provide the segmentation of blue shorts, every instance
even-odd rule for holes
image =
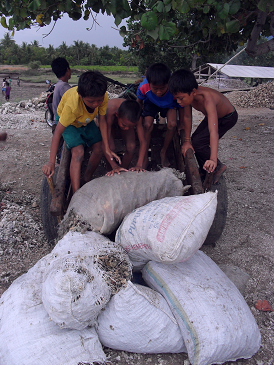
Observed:
[[[161,117],[165,118],[167,114],[167,113],[170,108],[163,108],[158,106],[153,103],[148,99],[147,99],[144,101],[142,117],[150,116],[154,118],[156,118],[159,112],[160,112]]]
[[[66,143],[68,149],[70,149],[78,146],[81,145],[89,147],[98,142],[102,141],[102,138],[101,133],[99,129],[96,125],[94,121],[92,121],[85,126],[84,126],[77,128],[75,126],[71,125],[67,127],[66,128],[62,135]]]

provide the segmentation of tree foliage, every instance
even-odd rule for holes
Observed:
[[[211,45],[218,41],[220,48],[227,44],[232,49],[248,41],[246,49],[247,53],[254,56],[274,50],[274,39],[272,38],[261,44],[256,44],[261,36],[267,37],[274,36],[274,0],[131,0],[64,0],[60,1],[52,0],[0,0],[1,25],[10,30],[28,28],[35,24],[42,26],[58,20],[66,13],[75,21],[82,17],[86,20],[90,18],[94,19],[94,14],[100,12],[114,15],[116,25],[120,24],[122,19],[130,17],[131,20],[138,22],[139,26],[138,33],[132,34],[132,38],[136,40],[137,35],[141,40],[147,36],[156,41],[170,41],[174,39],[178,42],[177,46],[185,46],[184,40],[201,48],[203,44]],[[125,35],[129,31],[123,26],[120,31],[120,35]]]
[[[135,66],[137,60],[131,58],[128,50],[123,50],[116,47],[112,47],[106,46],[98,48],[96,45],[77,40],[69,47],[64,41],[59,47],[55,48],[51,45],[46,48],[40,46],[38,41],[35,40],[29,44],[23,42],[21,46],[17,45],[10,35],[6,32],[3,39],[0,39],[0,64],[21,64],[30,65],[34,62],[38,62],[42,65],[47,65],[51,64],[52,60],[57,57],[65,57],[71,66],[82,65],[99,65],[108,66],[112,65]]]

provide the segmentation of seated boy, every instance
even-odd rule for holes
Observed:
[[[108,101],[106,117],[107,123],[107,133],[109,145],[111,150],[115,149],[113,133],[113,127],[118,126],[122,137],[126,145],[126,151],[120,167],[113,159],[107,159],[113,170],[107,173],[108,176],[112,176],[116,173],[120,174],[120,171],[127,171],[128,168],[133,157],[136,145],[135,140],[135,132],[134,128],[136,127],[138,138],[140,143],[139,156],[136,166],[129,169],[132,171],[144,171],[144,169],[142,168],[146,151],[146,143],[141,115],[142,109],[137,101],[120,98],[115,98]]]
[[[194,151],[201,170],[203,169],[209,173],[215,172],[213,182],[216,183],[220,177],[222,173],[226,170],[226,166],[217,159],[218,147],[219,139],[230,129],[236,124],[238,117],[237,111],[226,97],[216,90],[198,85],[194,75],[191,71],[180,69],[173,73],[169,82],[169,90],[175,97],[179,105],[183,107],[180,111],[183,115],[182,119],[185,135],[185,139],[182,148],[183,155],[190,148]],[[205,117],[193,134],[191,138],[192,120],[192,107],[197,110],[203,113]]]
[[[79,189],[80,185],[80,178],[81,166],[84,156],[84,146],[92,147],[92,151],[84,177],[85,183],[90,180],[100,161],[102,156],[102,137],[99,129],[94,123],[93,119],[99,112],[99,124],[102,134],[106,139],[106,113],[108,98],[107,91],[107,82],[104,76],[99,72],[88,71],[84,73],[79,77],[78,88],[74,87],[68,90],[63,96],[57,109],[57,115],[58,123],[53,136],[51,146],[50,156],[48,164],[44,165],[42,170],[47,177],[51,177],[54,173],[56,155],[60,138],[63,136],[67,146],[71,151],[70,175],[72,185],[73,193]],[[116,158],[117,156],[111,153],[107,144],[107,153]]]
[[[162,63],[156,63],[147,68],[146,77],[143,82],[139,86],[137,92],[137,100],[143,107],[143,111],[145,134],[147,144],[147,148],[149,148],[150,139],[154,120],[159,111],[162,117],[167,117],[167,130],[163,146],[160,153],[162,166],[167,167],[170,165],[166,155],[167,149],[175,133],[177,122],[177,110],[178,106],[173,96],[168,89],[168,83],[171,73],[168,67]],[[143,167],[146,167],[147,159],[147,153]]]

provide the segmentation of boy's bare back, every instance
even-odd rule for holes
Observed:
[[[191,106],[195,109],[202,112],[206,117],[214,108],[217,112],[218,119],[223,117],[233,112],[234,108],[228,99],[224,95],[217,91],[213,89],[201,86],[198,86]]]
[[[116,114],[114,113],[117,113],[120,106],[126,99],[122,98],[113,98],[108,101],[107,110],[107,115],[106,113],[107,119],[107,123],[112,125],[113,123],[117,122]]]

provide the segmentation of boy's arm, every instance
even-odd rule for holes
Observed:
[[[184,142],[181,148],[182,152],[182,153],[185,157],[185,154],[188,149],[192,149],[194,151],[193,147],[191,143],[191,139],[192,121],[192,107],[189,105],[183,108],[179,108],[179,122],[180,120],[179,127],[179,132],[182,128],[184,131]]]
[[[112,170],[107,173],[106,175],[109,176],[113,176],[115,173],[120,174],[121,171],[127,171],[127,170],[118,165],[113,158],[114,157],[110,157],[106,152],[105,145],[103,142],[103,151],[107,160],[111,166]],[[109,109],[106,115],[107,138],[108,144],[109,146],[109,142],[111,137],[111,129],[113,124],[114,118],[114,112]],[[121,163],[121,160],[119,159],[118,162]],[[114,153],[113,154],[116,156]],[[119,158],[118,156],[116,157]]]
[[[98,118],[99,123],[99,127],[101,132],[103,143],[103,148],[105,156],[110,164],[115,158],[117,160],[119,164],[121,164],[121,160],[120,159],[114,152],[110,150],[108,139],[107,122],[106,115],[100,115],[99,113],[99,120]]]
[[[140,105],[143,109],[143,100],[142,100],[137,97],[137,101]]]
[[[43,173],[49,178],[54,174],[55,168],[55,164],[56,156],[60,139],[63,132],[64,132],[65,128],[61,123],[58,123],[56,127],[55,131],[52,138],[50,153],[50,156],[48,164],[44,165],[42,169]]]
[[[145,170],[143,167],[144,160],[147,149],[147,143],[145,137],[144,129],[142,123],[142,118],[141,116],[138,122],[136,128],[140,146],[139,149],[139,155],[138,160],[135,167],[131,168],[130,167],[130,171],[135,171],[139,172],[140,171],[144,172]]]
[[[210,135],[210,148],[211,152],[210,155],[210,159],[206,161],[203,167],[208,173],[210,173],[214,171],[217,165],[217,161],[218,145],[219,141],[218,128],[218,117],[217,113],[216,106],[213,100],[209,99],[211,100],[206,100],[204,105],[207,113],[208,123],[208,127]]]

